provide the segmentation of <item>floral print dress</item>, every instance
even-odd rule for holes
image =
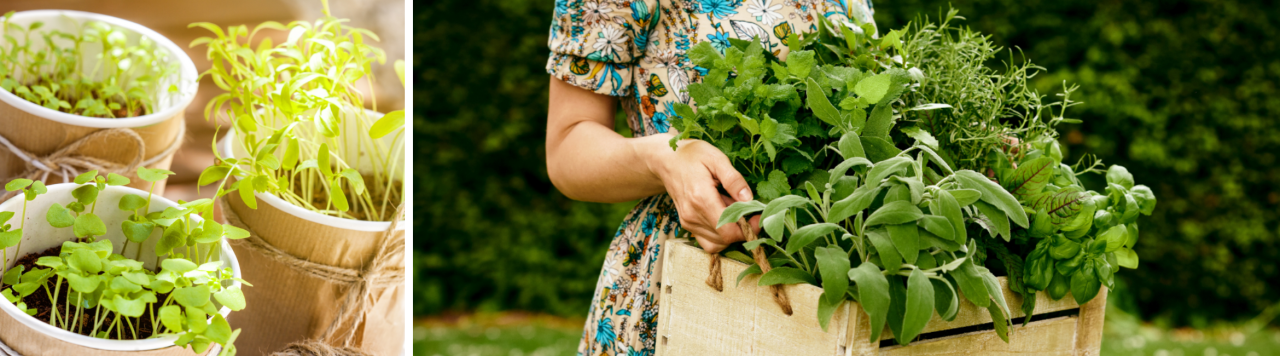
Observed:
[[[669,131],[674,102],[693,104],[685,90],[689,83],[700,81],[707,69],[693,65],[685,53],[694,45],[706,40],[722,51],[729,46],[729,39],[758,40],[765,49],[782,58],[786,56],[785,38],[792,33],[817,31],[818,16],[824,16],[834,23],[847,25],[859,32],[862,23],[874,24],[871,0],[556,0],[549,38],[550,55],[546,71],[560,80],[605,95],[618,96],[626,113],[631,131],[638,137]],[[653,355],[657,340],[656,333],[662,246],[681,232],[674,203],[668,195],[645,198],[628,214],[615,234],[599,277],[578,351],[578,355]]]

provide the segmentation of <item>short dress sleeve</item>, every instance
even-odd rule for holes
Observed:
[[[566,82],[604,95],[619,96],[630,95],[633,91],[633,72],[649,41],[649,35],[658,22],[659,14],[657,0],[621,1],[599,0],[556,0],[554,14],[549,36],[550,57],[546,68],[549,74]]]

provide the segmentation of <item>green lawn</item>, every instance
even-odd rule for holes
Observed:
[[[449,318],[431,318],[418,321],[414,331],[414,356],[490,356],[574,355],[582,330],[581,321],[514,313],[456,316]],[[1109,311],[1102,349],[1102,355],[1207,356],[1280,356],[1280,330],[1270,329],[1250,333],[1244,327],[1222,326],[1203,330],[1185,329],[1164,329],[1148,324],[1140,324],[1121,314]]]

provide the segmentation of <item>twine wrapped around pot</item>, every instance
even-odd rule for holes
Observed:
[[[250,232],[249,237],[241,240],[231,240],[232,244],[238,247],[251,249],[308,276],[336,284],[347,286],[347,290],[336,317],[325,330],[318,341],[347,348],[355,339],[357,327],[363,322],[364,316],[371,308],[373,303],[372,293],[375,288],[392,287],[406,283],[404,269],[385,270],[396,256],[404,254],[405,240],[404,235],[395,233],[404,212],[404,204],[401,203],[393,217],[389,228],[383,232],[383,236],[374,258],[359,269],[346,268],[313,262],[300,258],[278,248],[260,237],[240,219],[233,209],[222,209],[225,218],[229,224]],[[337,335],[338,327],[343,325],[352,325],[343,335]],[[222,206],[228,206],[228,198],[224,197],[220,198]]]
[[[163,151],[149,158],[145,157],[146,145],[142,137],[136,132],[127,128],[114,128],[95,131],[69,144],[46,156],[40,156],[17,147],[7,138],[0,134],[0,145],[25,163],[26,170],[14,177],[8,177],[4,179],[25,178],[37,181],[47,182],[51,174],[63,177],[63,181],[71,181],[78,175],[95,169],[101,174],[115,173],[123,175],[131,175],[137,168],[154,164],[174,154],[181,146],[185,133],[185,121],[178,119],[179,125],[177,135],[169,146]],[[98,139],[134,145],[136,153],[128,164],[85,155],[78,153],[86,144]],[[8,192],[0,201],[9,199],[18,192]]]
[[[711,254],[708,279],[706,281],[707,284],[718,291],[723,291],[723,278],[721,268],[720,256],[715,253]],[[781,285],[771,285],[770,290],[774,300],[781,308],[786,315],[792,315],[793,311],[786,292]],[[758,246],[751,251],[754,260],[760,267],[762,275],[769,272],[772,268],[762,247]],[[748,242],[758,238],[754,231],[745,219],[740,219],[737,224]]]
[[[4,344],[3,340],[0,340],[0,356],[22,356],[17,353],[17,352],[13,350],[5,344]]]
[[[310,340],[305,342],[293,343],[283,350],[271,354],[271,356],[373,356],[359,349],[350,347],[337,347],[321,342]]]

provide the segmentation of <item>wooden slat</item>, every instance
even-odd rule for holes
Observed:
[[[1019,324],[1011,328],[1010,342],[1006,343],[991,331],[974,332],[914,343],[908,346],[897,346],[882,348],[878,353],[882,356],[955,356],[986,355],[1074,355],[1075,334],[1081,318],[1070,316],[1033,322],[1024,327]]]
[[[925,333],[983,324],[992,322],[989,311],[973,304],[957,289],[957,293],[961,296],[961,300],[956,318],[950,322],[942,320],[938,314],[934,313],[930,322],[921,333]],[[1053,300],[1044,292],[1042,291],[1036,294],[1037,300],[1033,315],[1044,314],[1059,311],[1079,308],[1079,306],[1069,294],[1060,300]],[[1025,315],[1021,310],[1023,299],[1019,294],[1009,289],[1007,285],[1007,277],[997,277],[1004,293],[1005,300],[1008,304],[1013,319],[1018,319],[1019,325],[1021,320]],[[885,340],[894,338],[891,331],[887,327],[881,339]]]
[[[757,287],[758,276],[747,277],[736,287],[733,280],[748,265],[722,257],[722,270],[725,281],[724,292],[718,292],[705,284],[708,274],[709,256],[699,248],[682,240],[668,241],[662,268],[662,292],[660,305],[657,356],[726,354],[781,355],[977,355],[996,354],[1098,355],[1106,295],[1105,290],[1077,315],[1034,322],[1024,328],[1019,322],[1011,328],[1010,343],[1006,345],[992,330],[988,330],[919,341],[910,345],[879,348],[879,342],[868,342],[870,335],[868,318],[859,305],[848,301],[837,311],[826,333],[817,324],[816,309],[822,289],[811,285],[785,286],[795,313],[791,316],[784,315],[772,299],[767,287]],[[962,299],[961,309],[953,322],[943,322],[936,314],[923,333],[991,323],[988,312]],[[1043,293],[1039,293],[1035,315],[1078,308],[1072,297],[1053,302]],[[1016,319],[1025,316],[1019,311],[1022,299],[1007,289],[1005,277],[999,280]],[[886,326],[881,339],[891,338],[891,332]]]
[[[1075,347],[1078,355],[1083,356],[1095,356],[1099,355],[1100,350],[1103,325],[1105,317],[1106,303],[1108,292],[1108,288],[1101,288],[1097,296],[1096,296],[1082,307],[1080,313],[1080,322],[1078,328],[1075,333],[1077,337]]]
[[[659,322],[664,327],[659,330],[658,353],[664,355],[715,355],[719,354],[784,355],[844,355],[848,332],[850,303],[846,302],[836,312],[825,332],[819,326],[816,314],[817,304],[822,289],[811,286],[786,286],[794,312],[791,316],[785,315],[772,299],[767,287],[757,287],[758,275],[745,278],[740,285],[735,286],[734,279],[748,265],[728,259],[722,261],[722,272],[726,279],[724,291],[720,293],[705,285],[709,256],[700,249],[674,240],[668,242],[668,250],[665,259]]]

